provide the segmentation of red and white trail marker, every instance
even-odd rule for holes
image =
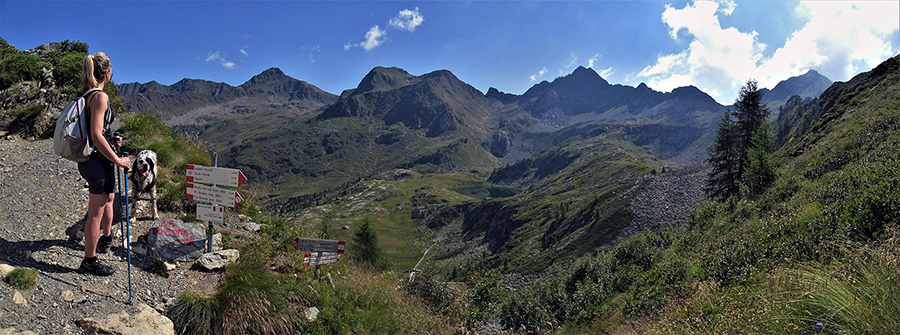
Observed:
[[[192,164],[188,164],[186,173],[187,181],[190,182],[212,184],[224,186],[237,187],[243,184],[247,179],[240,170],[227,168],[213,167]]]
[[[191,183],[187,183],[187,199],[192,199],[198,201],[208,202],[213,204],[231,207],[235,207],[243,201],[242,198],[236,190],[232,190],[200,184]]]

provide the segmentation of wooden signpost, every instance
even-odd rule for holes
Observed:
[[[224,208],[220,206],[235,207],[244,200],[237,191],[218,187],[218,185],[237,187],[243,184],[247,179],[241,171],[236,169],[213,167],[192,164],[188,164],[186,168],[187,191],[186,198],[202,202],[207,202],[212,204],[197,204],[197,219],[209,222],[209,228],[207,248],[207,252],[212,252],[212,234],[213,222],[224,223]]]
[[[325,264],[335,263],[340,260],[345,249],[345,241],[339,240],[316,239],[306,238],[297,238],[291,243],[295,249],[305,251],[311,251],[304,255],[303,267],[313,266],[317,266]]]

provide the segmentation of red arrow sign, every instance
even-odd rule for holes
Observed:
[[[219,205],[231,207],[234,207],[241,203],[243,200],[237,191],[222,188],[191,183],[187,183],[187,199],[191,199],[199,201],[208,202]]]
[[[186,168],[186,177],[188,182],[194,182],[226,186],[237,187],[248,181],[246,177],[240,170],[234,169],[215,167],[201,166],[203,165],[188,164]]]

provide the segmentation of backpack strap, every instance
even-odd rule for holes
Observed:
[[[88,146],[94,148],[93,142],[91,139],[90,128],[91,118],[90,107],[90,103],[95,95],[91,93],[99,92],[103,90],[99,88],[92,88],[83,94],[81,98],[87,98],[90,94],[90,98],[85,102],[85,121],[87,122],[82,123],[83,127],[86,123],[87,130],[88,128],[88,133],[86,137],[88,141]]]

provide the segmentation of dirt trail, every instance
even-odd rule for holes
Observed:
[[[160,310],[185,290],[206,293],[212,292],[221,280],[221,273],[200,271],[190,263],[182,264],[166,278],[145,271],[152,259],[132,252],[132,292],[133,304],[128,304],[128,271],[118,227],[114,227],[115,240],[111,253],[99,255],[102,261],[116,269],[117,273],[109,277],[96,277],[76,272],[83,256],[82,231],[88,203],[88,194],[84,180],[80,176],[75,163],[59,158],[52,153],[52,140],[27,141],[11,137],[0,141],[0,262],[14,266],[36,268],[39,273],[38,286],[32,289],[16,292],[8,283],[0,283],[0,329],[14,328],[18,331],[30,331],[40,334],[84,334],[76,322],[87,317],[100,317],[125,310],[135,310],[139,302]],[[133,242],[147,231],[152,221],[140,219],[131,225]],[[25,304],[16,303],[17,295],[25,299]]]

